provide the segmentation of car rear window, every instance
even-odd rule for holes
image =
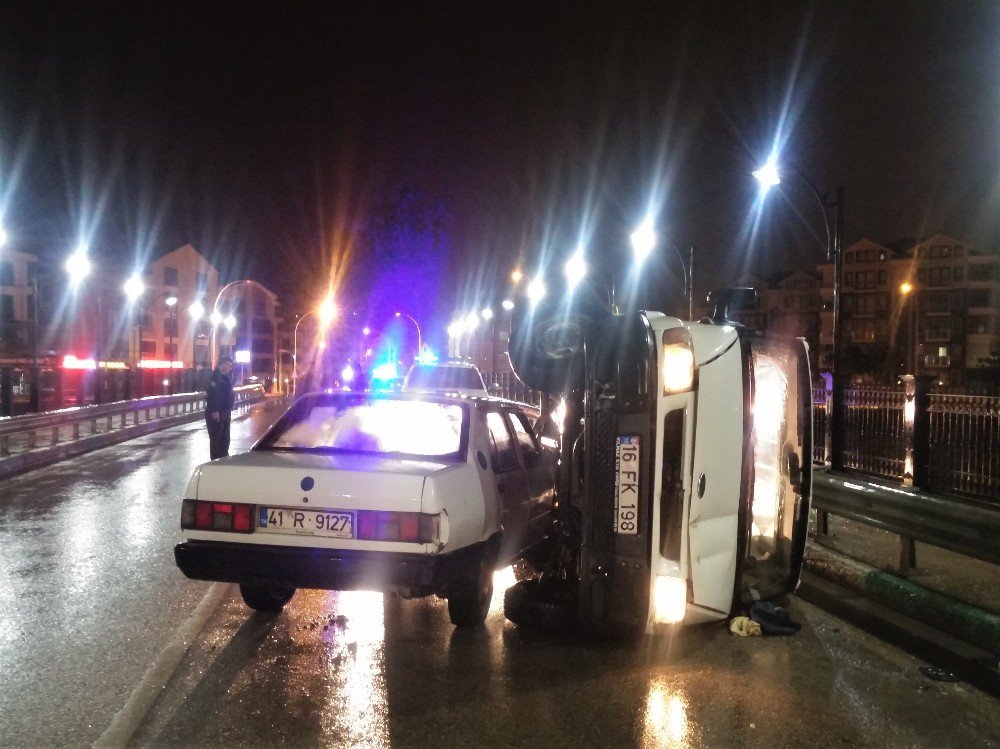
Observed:
[[[461,455],[466,410],[461,405],[411,400],[377,399],[332,399],[316,398],[299,401],[275,426],[256,448],[267,449],[376,454],[401,456],[420,459],[454,459]]]
[[[411,389],[477,389],[482,390],[486,388],[478,372],[470,367],[424,366],[417,366],[412,369],[406,381],[406,388]]]

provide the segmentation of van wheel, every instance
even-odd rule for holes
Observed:
[[[447,597],[450,620],[456,627],[474,627],[483,624],[487,616],[493,593],[493,574],[495,565],[492,553],[488,549],[479,558],[476,564],[458,575],[449,586]]]
[[[563,590],[561,595],[550,586],[543,586],[539,579],[521,581],[508,588],[504,597],[504,612],[507,619],[521,627],[557,630],[571,629],[575,624],[575,601]]]
[[[286,588],[240,584],[241,595],[246,605],[254,610],[267,613],[279,613],[296,592],[294,588]]]

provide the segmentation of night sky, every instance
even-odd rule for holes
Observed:
[[[389,3],[275,3],[260,13],[249,3],[0,4],[0,208],[14,246],[59,259],[84,235],[97,254],[129,265],[191,241],[232,278],[253,274],[280,291],[291,305],[313,296],[334,265],[343,291],[361,299],[371,290],[373,258],[356,233],[396,195],[411,193],[436,210],[446,230],[443,255],[421,271],[438,276],[438,314],[499,294],[499,281],[521,257],[526,271],[548,261],[554,269],[583,240],[593,263],[608,271],[628,261],[628,234],[649,208],[656,212],[661,244],[642,295],[649,306],[667,306],[681,288],[679,264],[670,248],[696,244],[698,287],[729,282],[739,273],[811,266],[822,256],[824,226],[814,196],[790,178],[761,207],[751,174],[780,138],[782,163],[797,165],[821,191],[845,187],[846,243],[865,235],[886,242],[943,231],[993,250],[1000,242],[1000,7],[997,2],[626,3],[613,2]]]

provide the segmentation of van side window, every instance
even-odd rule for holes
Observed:
[[[501,473],[518,468],[518,462],[515,444],[506,425],[506,420],[502,414],[495,411],[487,412],[487,424],[491,437],[493,452],[492,458],[493,472]]]

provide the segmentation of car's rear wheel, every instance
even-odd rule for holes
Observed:
[[[257,611],[269,613],[279,613],[293,596],[296,588],[288,588],[240,584],[240,590],[242,598],[247,606]]]
[[[457,627],[472,627],[481,625],[486,619],[493,593],[494,554],[488,549],[480,557],[477,564],[462,572],[450,585],[447,593],[448,607],[451,622]]]

